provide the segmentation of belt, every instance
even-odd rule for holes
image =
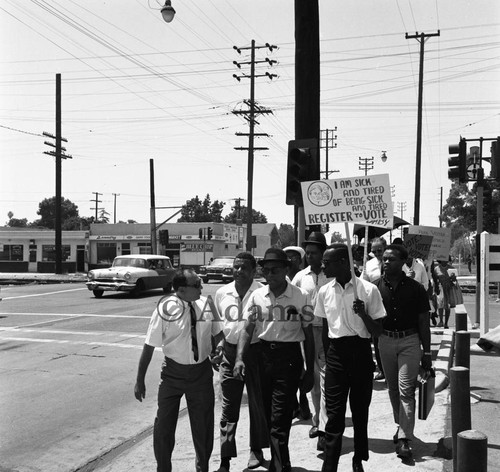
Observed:
[[[383,329],[383,334],[389,337],[394,338],[403,338],[414,334],[418,334],[416,329],[412,329],[397,331],[390,331]]]
[[[273,342],[262,340],[259,342],[263,345],[262,346],[272,350],[278,349],[289,348],[294,346],[299,343],[297,342]]]

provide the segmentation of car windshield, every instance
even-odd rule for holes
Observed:
[[[113,267],[130,267],[145,268],[146,266],[146,262],[144,259],[136,258],[116,258],[113,263]]]
[[[224,266],[233,264],[233,259],[227,258],[216,258],[211,262],[210,266],[219,266],[224,265]]]

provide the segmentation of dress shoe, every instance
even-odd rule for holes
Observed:
[[[309,431],[309,436],[311,439],[315,438],[319,436],[319,431],[317,426],[312,426]]]
[[[363,469],[362,461],[353,459],[352,464],[352,468],[353,472],[364,472],[364,467]]]
[[[215,472],[229,472],[229,468],[226,467],[221,465]]]
[[[264,462],[264,458],[262,450],[251,450],[247,467],[249,468],[247,469],[254,469],[260,467]]]
[[[385,378],[385,376],[383,372],[379,372],[375,375],[374,380],[384,380]]]
[[[398,439],[398,444],[396,448],[396,452],[397,456],[403,459],[407,459],[411,457],[412,456],[412,452],[408,439]]]
[[[324,434],[322,434],[318,436],[317,446],[317,450],[320,451],[325,451],[326,444],[326,439]]]

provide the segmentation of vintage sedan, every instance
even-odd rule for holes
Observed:
[[[143,291],[158,288],[162,288],[166,294],[172,290],[172,281],[175,271],[172,265],[169,257],[160,255],[145,255],[136,254],[119,256],[115,258],[111,267],[103,269],[95,269],[88,272],[86,285],[93,293],[97,299],[103,296],[104,291],[127,291],[134,296]]]
[[[233,265],[235,257],[233,256],[220,256],[222,257],[217,257],[210,262],[210,264],[201,266],[198,271],[199,276],[202,278],[203,283],[206,283],[210,280],[217,280],[226,283],[233,281]]]

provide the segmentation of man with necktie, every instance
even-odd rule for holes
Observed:
[[[141,355],[134,392],[137,400],[142,401],[146,393],[145,378],[155,347],[161,347],[165,356],[162,368],[158,396],[158,408],[154,426],[153,444],[158,472],[172,472],[171,458],[175,443],[175,433],[181,397],[185,394],[196,456],[194,469],[198,472],[209,472],[209,459],[213,448],[214,432],[214,397],[212,364],[209,359],[212,349],[223,337],[222,326],[216,314],[212,313],[206,301],[205,297],[201,297],[201,280],[192,269],[181,269],[176,272],[172,282],[174,293],[162,298],[152,315]]]

